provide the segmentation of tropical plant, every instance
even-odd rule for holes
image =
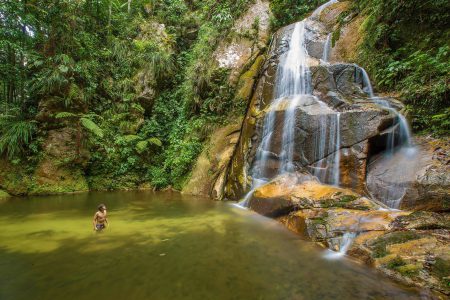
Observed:
[[[8,158],[12,159],[14,157],[18,155],[23,151],[25,147],[31,143],[32,139],[35,134],[37,129],[36,122],[32,120],[23,119],[17,116],[11,115],[0,115],[0,154],[6,154]]]

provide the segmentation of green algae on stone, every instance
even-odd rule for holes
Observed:
[[[373,251],[373,257],[380,258],[385,256],[389,254],[387,248],[388,245],[397,244],[403,243],[412,240],[419,239],[420,235],[416,233],[409,231],[399,231],[395,232],[389,233],[376,239],[370,246]]]
[[[0,189],[0,200],[5,199],[10,197],[10,195],[6,192]]]

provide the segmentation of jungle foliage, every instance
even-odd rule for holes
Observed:
[[[45,154],[43,144],[50,130],[68,127],[77,128],[77,153],[86,147],[89,151],[89,161],[82,167],[93,189],[133,188],[142,183],[150,183],[154,188],[182,187],[207,138],[216,127],[225,124],[246,109],[232,101],[234,91],[228,81],[228,72],[216,66],[211,58],[219,42],[227,37],[235,21],[254,0],[59,0],[0,0],[0,155],[17,164],[23,163],[31,175],[34,164]],[[449,52],[448,1],[407,1],[355,0],[353,11],[368,16],[363,28],[367,33],[361,54],[362,65],[368,65],[379,89],[387,91],[398,90],[408,99],[408,107],[413,115],[415,129],[428,129],[442,135],[448,130],[450,115],[448,107]],[[300,20],[326,0],[271,0],[270,5],[273,15],[271,23],[273,29]]]
[[[270,6],[273,16],[271,20],[271,25],[274,30],[281,27],[303,19],[313,10],[319,6],[328,1],[324,0],[274,0],[270,2]]]
[[[366,16],[361,31],[365,34],[360,56],[361,64],[366,66],[380,91],[398,91],[405,100],[413,122],[413,128],[418,131],[432,132],[437,135],[447,135],[450,131],[450,102],[449,98],[450,86],[450,2],[443,0],[428,1],[358,0],[354,2],[354,12]]]
[[[76,126],[83,143],[77,143],[80,147],[86,144],[91,154],[86,172],[93,188],[120,188],[132,182],[150,182],[159,189],[169,185],[180,187],[201,150],[203,142],[214,127],[227,122],[237,109],[232,102],[232,90],[228,85],[227,72],[212,65],[211,56],[219,41],[225,38],[233,23],[252,1],[236,0],[217,1],[213,0],[96,0],[67,1],[39,0],[5,0],[0,3],[0,134],[0,154],[16,161],[36,154],[41,150],[46,134],[53,127]],[[41,113],[48,107],[53,115]],[[106,184],[105,178],[112,179]]]

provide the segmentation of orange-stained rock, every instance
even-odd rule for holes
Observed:
[[[385,231],[390,229],[390,224],[399,216],[408,215],[408,212],[381,210],[373,210],[367,211],[343,209],[341,208],[335,208],[337,209],[328,210],[327,226],[331,232],[354,232],[379,231]]]

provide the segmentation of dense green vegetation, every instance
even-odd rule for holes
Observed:
[[[271,20],[271,24],[274,29],[290,24],[303,19],[313,10],[323,3],[328,2],[325,0],[274,0],[270,2],[270,6],[273,16]]]
[[[156,188],[171,185],[180,186],[202,147],[202,143],[215,126],[226,122],[230,116],[244,109],[232,104],[232,91],[227,82],[227,72],[212,65],[211,55],[220,40],[225,38],[234,21],[252,1],[234,0],[223,1],[141,0],[95,0],[73,1],[24,0],[20,1],[3,1],[0,5],[0,79],[1,96],[0,101],[0,152],[15,161],[28,157],[34,157],[41,149],[47,131],[58,127],[77,126],[79,135],[78,147],[87,146],[91,151],[87,174],[94,188],[117,188],[140,182],[150,181]],[[50,113],[41,113],[47,108]]]
[[[36,166],[49,155],[44,148],[50,131],[55,131],[75,143],[73,157],[63,157],[55,165],[77,167],[87,177],[90,187],[96,189],[134,188],[141,183],[150,183],[155,189],[170,186],[181,188],[206,140],[215,128],[229,122],[246,111],[246,101],[236,101],[228,70],[217,67],[212,56],[220,41],[227,38],[235,21],[254,0],[90,0],[68,1],[38,0],[6,0],[0,2],[0,156],[0,163],[6,159],[16,166],[27,166],[21,170],[31,177]],[[450,111],[448,107],[449,50],[448,1],[408,2],[369,0],[356,0],[352,10],[367,17],[364,27],[366,34],[360,58],[363,65],[367,65],[380,90],[401,92],[408,101],[408,108],[413,116],[415,129],[426,129],[444,135],[450,127]],[[271,0],[270,5],[272,13],[271,25],[273,30],[301,19],[326,0]]]
[[[380,90],[385,91],[398,91],[405,100],[409,111],[412,116],[414,129],[443,135],[450,133],[450,103],[449,99],[450,89],[450,2],[443,0],[430,1],[356,0],[353,8],[358,14],[363,14],[366,18],[361,28],[365,35],[360,58],[362,64],[366,66]]]

